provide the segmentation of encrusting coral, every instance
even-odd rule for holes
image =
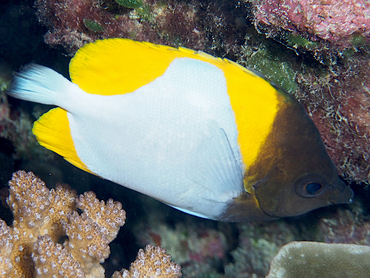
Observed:
[[[282,247],[279,252],[272,261],[269,275],[265,278],[278,278],[282,277],[286,278],[303,277],[367,277],[370,270],[370,263],[369,259],[370,253],[370,246],[350,244],[329,244],[317,242],[302,242],[292,242]]]
[[[11,227],[7,226],[6,222],[0,219],[0,277],[95,277],[93,278],[104,277],[105,270],[101,265],[110,254],[109,244],[117,235],[119,228],[125,224],[126,214],[120,203],[110,199],[106,203],[98,200],[92,191],[79,196],[66,185],[59,185],[54,189],[49,190],[44,183],[31,172],[18,171],[14,173],[12,179],[9,183],[9,195],[7,202],[14,215],[14,220]],[[117,271],[113,277],[143,277],[151,273],[160,277],[181,277],[180,267],[171,261],[171,257],[165,253],[163,248],[148,245],[145,252],[140,249],[137,260],[131,265],[130,271],[123,269],[120,275]],[[63,244],[58,243],[63,236],[67,236]],[[77,208],[83,211],[81,215],[77,212]]]

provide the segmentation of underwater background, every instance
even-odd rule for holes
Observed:
[[[123,267],[128,269],[136,257],[138,250],[149,244],[163,247],[176,263],[181,265],[182,277],[265,277],[269,272],[271,261],[283,245],[293,241],[305,241],[352,244],[370,246],[369,198],[370,166],[370,53],[370,2],[350,0],[338,2],[333,0],[319,1],[313,0],[205,1],[175,0],[171,1],[137,0],[19,0],[13,1],[3,0],[0,5],[0,88],[1,92],[0,115],[0,175],[1,197],[0,216],[10,228],[14,217],[6,201],[8,194],[8,182],[14,172],[20,169],[34,172],[51,189],[58,183],[66,183],[80,194],[92,190],[100,201],[111,199],[121,202],[126,214],[126,222],[110,245],[110,255],[103,264],[106,278]],[[31,62],[48,66],[68,77],[68,63],[73,54],[84,44],[101,38],[121,37],[178,47],[183,46],[235,61],[244,66],[257,70],[295,96],[306,109],[320,131],[328,152],[335,163],[342,178],[354,190],[355,196],[352,204],[319,209],[301,216],[260,223],[225,223],[202,219],[182,213],[146,196],[79,170],[55,154],[39,146],[31,131],[32,123],[51,106],[23,102],[6,96],[5,92],[12,80],[12,72]],[[337,248],[331,255],[333,260],[349,261],[336,266],[339,277],[366,277],[370,267],[370,253],[364,251],[366,264],[358,266],[356,276],[347,276],[351,264],[356,266],[360,259]],[[293,269],[301,268],[300,277],[310,277],[302,265],[308,264],[293,257],[283,277],[297,277]],[[318,275],[326,278],[333,265],[313,258],[310,263]],[[319,247],[302,247],[307,253],[318,252]],[[275,263],[274,268],[282,267]]]

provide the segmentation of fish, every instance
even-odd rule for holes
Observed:
[[[69,65],[70,80],[50,68],[35,64],[28,64],[15,74],[8,94],[17,99],[57,106],[44,114],[34,123],[32,131],[41,145],[62,156],[70,163],[83,170],[154,198],[181,211],[203,218],[221,221],[263,221],[300,215],[318,208],[334,204],[349,204],[354,192],[339,177],[335,165],[327,153],[319,132],[314,123],[296,99],[258,73],[229,60],[215,57],[205,53],[181,47],[177,48],[120,38],[111,38],[88,43],[78,50]]]

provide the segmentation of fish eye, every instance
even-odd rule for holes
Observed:
[[[323,180],[317,177],[311,178],[313,177],[304,177],[306,178],[299,179],[297,183],[296,184],[296,191],[300,196],[309,198],[311,197],[315,197],[319,195],[323,192],[323,190],[325,183]]]
[[[310,183],[306,184],[305,189],[308,194],[315,194],[323,187],[322,184],[315,182]]]

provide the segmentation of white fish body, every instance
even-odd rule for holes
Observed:
[[[226,203],[239,195],[243,192],[243,169],[240,152],[237,143],[237,134],[234,114],[231,108],[224,75],[220,69],[202,61],[186,58],[174,60],[164,74],[152,82],[128,94],[106,96],[86,93],[59,74],[47,68],[34,65],[27,70],[28,80],[40,80],[40,76],[47,76],[55,82],[46,84],[42,82],[31,90],[38,92],[39,97],[31,96],[33,101],[56,105],[66,110],[70,126],[71,134],[77,154],[90,171],[104,178],[146,194],[177,208],[201,217],[215,217],[225,210]],[[20,89],[22,84],[15,85]]]

